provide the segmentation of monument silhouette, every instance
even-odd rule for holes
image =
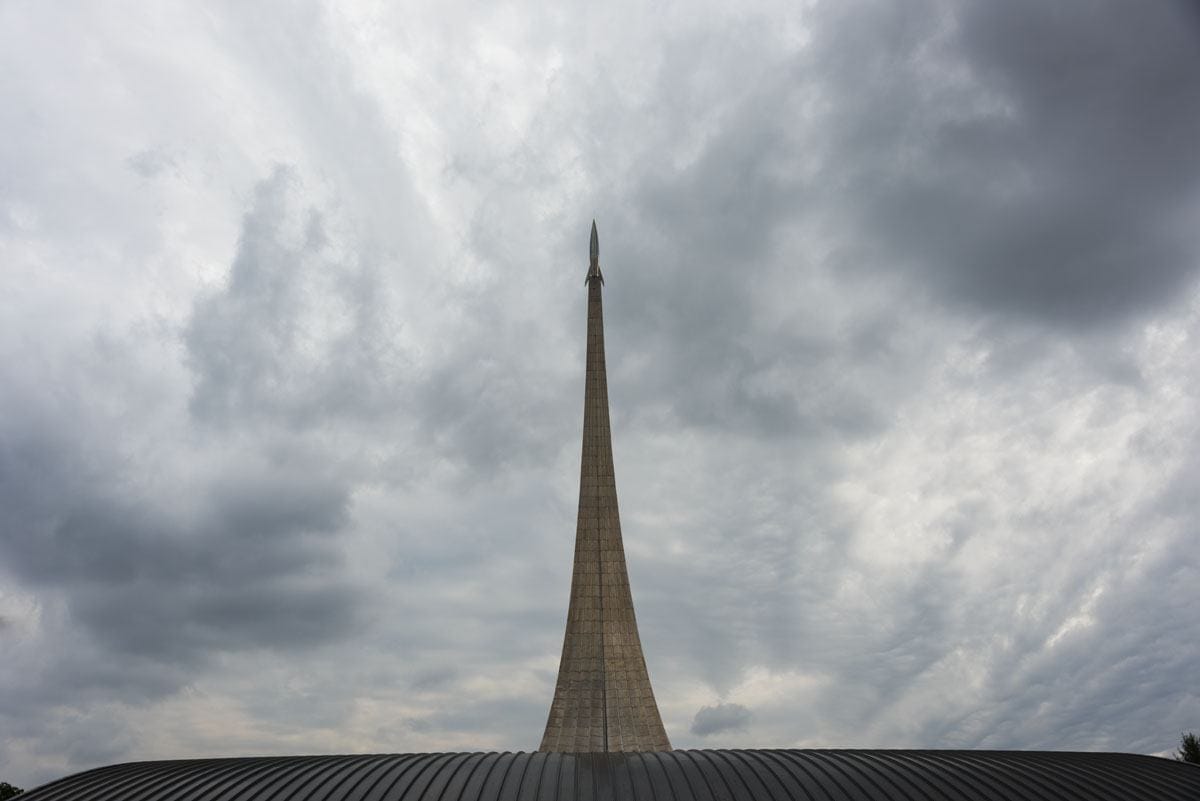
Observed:
[[[585,279],[588,295],[583,435],[573,576],[565,635],[554,697],[539,750],[549,752],[671,751],[651,686],[641,646],[627,572],[619,515],[611,440],[605,356],[602,293],[604,280],[599,264],[598,232],[593,220],[590,245],[590,265]]]

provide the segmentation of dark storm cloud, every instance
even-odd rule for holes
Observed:
[[[916,161],[898,160],[877,176],[858,175],[853,188],[866,202],[858,220],[863,229],[882,234],[880,260],[893,256],[935,287],[981,308],[1021,315],[1069,328],[1091,328],[1168,303],[1196,270],[1194,226],[1200,174],[1191,146],[1200,136],[1200,34],[1185,3],[1018,3],[966,5],[957,15],[958,37],[949,47],[960,52],[976,83],[971,96],[949,92],[931,102],[910,94],[911,108],[895,120],[896,144],[917,149]],[[910,89],[938,79],[936,64],[932,76],[900,71]]]
[[[199,520],[182,520],[150,498],[121,498],[125,488],[108,487],[115,497],[78,495],[65,485],[55,502],[31,507],[22,485],[31,480],[16,463],[7,462],[5,505],[25,522],[2,528],[2,543],[9,569],[28,582],[64,592],[70,617],[115,655],[146,656],[167,662],[193,663],[213,652],[227,649],[300,647],[347,635],[353,626],[358,594],[339,578],[339,558],[329,538],[345,524],[346,489],[318,476],[271,471],[266,477],[243,475],[241,486],[230,487],[222,480],[200,499],[205,508]]]
[[[894,9],[853,5],[817,9],[821,33],[808,47],[761,75],[711,128],[698,156],[681,168],[653,163],[635,188],[636,215],[628,221],[643,241],[671,243],[671,251],[652,252],[656,289],[679,305],[680,317],[715,329],[689,340],[718,358],[736,358],[747,337],[755,274],[765,282],[764,260],[777,253],[781,234],[800,225],[835,247],[790,255],[796,270],[824,269],[862,279],[903,277],[915,287],[972,310],[1029,319],[1070,330],[1088,330],[1167,304],[1195,272],[1195,208],[1200,199],[1200,167],[1190,151],[1200,136],[1200,34],[1185,5],[1005,3]],[[708,50],[679,48],[688,56],[665,62],[659,80],[673,91],[672,103],[698,117],[711,96],[680,77],[705,67]],[[766,33],[751,26],[729,31],[724,50],[751,52]],[[715,81],[745,80],[735,71]]]
[[[713,706],[705,706],[697,711],[690,727],[691,733],[701,737],[705,737],[724,732],[731,731],[744,730],[750,723],[753,716],[749,709],[736,703],[726,703]]]

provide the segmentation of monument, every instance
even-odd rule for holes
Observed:
[[[605,357],[602,294],[604,279],[599,264],[598,232],[593,220],[590,245],[590,263],[585,282],[588,294],[583,434],[574,564],[567,622],[555,693],[539,750],[545,752],[588,753],[618,751],[671,751],[650,682],[641,646],[627,572],[619,517],[611,439]]]

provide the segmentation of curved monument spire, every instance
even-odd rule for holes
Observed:
[[[593,220],[587,278],[588,299],[586,369],[581,475],[573,575],[567,624],[554,699],[539,750],[561,752],[662,751],[671,749],[654,697],[641,648],[626,567],[618,511],[609,422],[601,291],[604,279],[599,266],[598,234]]]

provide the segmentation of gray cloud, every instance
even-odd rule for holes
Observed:
[[[650,260],[657,293],[686,305],[677,317],[712,327],[712,338],[686,339],[696,348],[720,343],[718,354],[729,352],[749,324],[748,306],[763,266],[788,230],[799,226],[845,243],[830,253],[791,253],[797,267],[825,267],[876,281],[898,277],[970,309],[1074,329],[1090,329],[1167,304],[1194,273],[1194,236],[1188,220],[1200,179],[1186,151],[1199,130],[1196,31],[1183,4],[1167,4],[1152,9],[1090,6],[1072,13],[1031,4],[956,9],[932,3],[922,13],[875,11],[857,5],[818,11],[822,31],[810,47],[779,60],[709,133],[698,156],[681,169],[658,164],[638,183],[636,224],[673,249]],[[710,52],[687,47],[688,58],[666,61],[659,79],[698,104],[708,99],[705,90],[688,85],[681,74],[704,68]],[[752,27],[733,30],[724,41],[725,49],[749,52],[770,36]],[[711,301],[707,310],[689,297]]]
[[[168,661],[189,661],[226,648],[289,647],[345,635],[352,624],[358,593],[338,576],[339,559],[328,538],[344,525],[346,492],[314,476],[281,474],[247,477],[235,488],[217,486],[201,500],[208,507],[198,522],[181,521],[152,501],[68,498],[55,507],[28,509],[17,486],[5,503],[25,524],[4,527],[2,543],[10,565],[29,582],[65,591],[71,618],[116,653],[147,656]],[[7,475],[22,479],[19,466],[6,464]]]
[[[729,703],[710,706],[704,706],[697,711],[690,728],[691,733],[700,737],[705,737],[724,732],[742,730],[747,728],[752,718],[752,713],[745,707],[738,704]]]
[[[1167,303],[1195,272],[1194,243],[1182,210],[1195,201],[1199,176],[1185,150],[1200,130],[1200,113],[1192,100],[1198,92],[1196,34],[1183,3],[1135,9],[1119,4],[1053,9],[1031,2],[998,7],[968,6],[958,16],[958,47],[973,76],[972,97],[949,91],[935,104],[916,102],[898,122],[901,141],[927,136],[921,161],[860,194],[868,199],[860,224],[881,230],[888,245],[934,286],[980,307],[1029,316],[1055,325],[1090,328]]]
[[[372,268],[337,256],[320,211],[303,205],[294,174],[281,166],[255,188],[255,201],[243,221],[238,250],[225,288],[198,303],[185,335],[190,364],[197,378],[190,408],[200,419],[225,422],[272,419],[303,428],[331,418],[380,415],[403,397],[398,381],[406,359],[396,348],[397,328],[384,314],[383,297]]]
[[[130,156],[126,160],[127,166],[141,177],[147,179],[155,178],[166,169],[178,166],[173,158],[167,153],[150,149],[144,149]]]

